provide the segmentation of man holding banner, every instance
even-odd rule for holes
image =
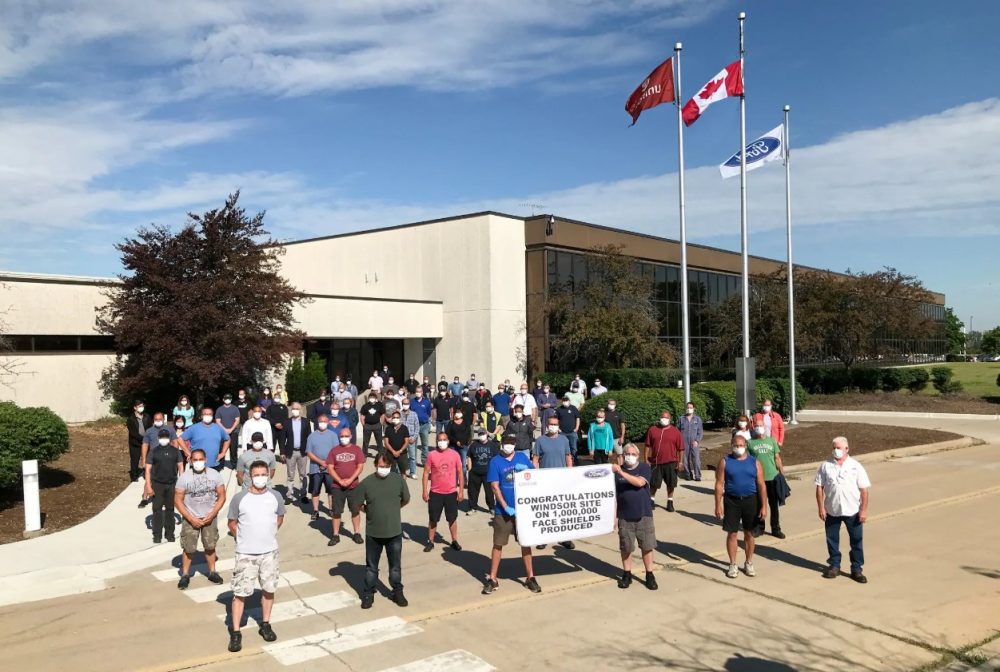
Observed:
[[[634,577],[631,572],[633,551],[638,543],[645,568],[645,585],[650,590],[657,590],[658,586],[653,573],[653,554],[656,544],[652,504],[649,493],[649,482],[652,476],[651,465],[640,461],[638,447],[633,443],[628,443],[623,450],[623,465],[613,464],[611,469],[615,475],[615,481],[617,501],[617,523],[623,570],[622,576],[618,582],[618,587],[624,589],[629,588]]]
[[[515,504],[516,500],[514,483],[515,475],[519,472],[533,469],[533,465],[526,455],[515,451],[513,443],[504,443],[501,447],[501,452],[490,461],[486,481],[493,490],[496,502],[493,523],[493,542],[490,571],[484,583],[482,594],[487,595],[496,591],[499,587],[497,576],[503,548],[508,542],[511,534],[519,541],[515,517],[516,513]],[[521,553],[527,577],[525,586],[534,593],[540,593],[541,589],[533,573],[531,545],[521,545]]]

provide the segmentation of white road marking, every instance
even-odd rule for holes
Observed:
[[[287,601],[276,601],[271,614],[270,623],[275,623],[359,605],[361,601],[355,596],[343,591],[338,591]],[[245,610],[250,622],[256,621],[261,614],[261,609],[257,608]],[[227,618],[227,613],[220,613],[217,618],[224,620]]]
[[[182,591],[184,594],[195,602],[202,603],[216,601],[219,596],[231,590],[230,585],[226,583],[219,585],[211,585],[207,587]],[[285,573],[281,573],[278,584],[278,590],[292,586],[316,581],[317,579],[305,572],[298,570],[293,570]]]
[[[180,568],[170,568],[152,572],[152,575],[158,580],[162,582],[169,582],[178,580],[180,577]],[[234,570],[235,562],[235,558],[231,557],[230,558],[220,559],[216,561],[216,572],[222,572]],[[207,564],[203,563],[191,565],[191,571],[192,575],[207,575],[208,571]]]
[[[382,672],[492,672],[497,669],[480,658],[464,650],[454,650],[406,664],[382,670]]]
[[[264,645],[263,650],[271,655],[280,663],[287,666],[357,649],[419,633],[422,629],[398,617],[388,617],[315,634],[274,644]]]

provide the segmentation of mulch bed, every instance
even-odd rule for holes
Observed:
[[[70,450],[56,461],[40,468],[40,498],[44,529],[49,532],[68,528],[91,518],[107,506],[128,484],[128,459],[127,434],[123,423],[102,421],[69,428]],[[21,484],[5,490],[0,489],[0,544],[22,540],[24,526],[23,494]]]
[[[1000,414],[1000,403],[979,397],[966,395],[934,396],[922,394],[913,394],[907,391],[890,393],[876,392],[870,393],[810,394],[807,401],[807,408],[811,410],[857,410],[952,413],[988,414],[994,415]],[[1000,396],[989,399],[1000,400]]]

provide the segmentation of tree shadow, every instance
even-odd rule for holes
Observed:
[[[39,489],[43,491],[57,488],[72,484],[76,481],[75,476],[68,471],[44,465],[39,465]],[[23,485],[19,480],[14,486],[0,489],[0,512],[14,507],[23,504]]]
[[[967,566],[961,566],[962,569],[970,573],[976,574],[987,578],[996,579],[1000,579],[1000,570],[979,567]]]

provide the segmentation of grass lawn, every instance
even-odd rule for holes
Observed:
[[[935,366],[944,366],[952,369],[954,373],[954,379],[962,383],[965,393],[971,396],[1000,398],[1000,387],[996,386],[997,378],[1000,373],[1000,362],[953,362],[922,366],[929,371]],[[933,387],[931,382],[923,393],[936,396],[940,394]]]

